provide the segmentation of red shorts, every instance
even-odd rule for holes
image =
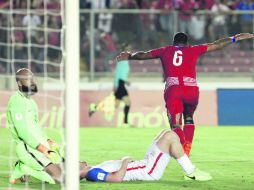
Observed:
[[[195,111],[198,104],[199,96],[199,88],[196,86],[171,86],[165,91],[164,95],[164,99],[166,103],[167,113],[169,120],[173,125],[179,123],[177,124],[182,124],[182,114],[189,116],[193,116],[194,112]],[[176,115],[179,114],[180,112],[180,117],[176,118]]]

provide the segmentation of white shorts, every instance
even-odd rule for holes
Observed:
[[[160,150],[157,146],[156,143],[153,143],[147,152],[144,160],[136,161],[129,163],[127,169],[124,179],[123,178],[124,181],[139,180],[149,181],[154,180],[159,180],[162,176],[169,162],[171,157],[170,157],[169,153],[165,153]]]
[[[162,176],[171,158],[170,154],[168,153],[162,152],[155,143],[153,143],[147,152],[145,158],[146,161],[147,159],[147,170],[149,175],[156,180],[159,180]]]

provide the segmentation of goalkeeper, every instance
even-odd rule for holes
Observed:
[[[19,89],[10,99],[8,103],[7,114],[8,126],[14,139],[16,143],[16,153],[19,160],[16,162],[14,170],[10,178],[10,183],[15,184],[18,179],[23,179],[24,175],[29,175],[34,177],[40,180],[53,184],[57,182],[61,183],[63,180],[60,164],[62,160],[61,155],[60,147],[56,143],[49,139],[39,126],[38,113],[38,109],[35,101],[30,97],[37,92],[37,87],[35,82],[33,79],[33,73],[29,69],[23,68],[16,71],[16,81]]]

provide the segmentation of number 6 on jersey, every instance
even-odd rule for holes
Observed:
[[[182,63],[183,59],[182,54],[183,54],[181,50],[177,50],[174,54],[173,61],[173,65],[178,66],[180,66]]]

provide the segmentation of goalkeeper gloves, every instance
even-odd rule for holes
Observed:
[[[61,156],[56,152],[54,151],[49,150],[48,153],[48,157],[51,161],[53,164],[59,164],[62,160]]]
[[[50,145],[50,149],[55,152],[59,154],[60,157],[64,157],[64,151],[63,150],[57,143],[53,142],[54,143],[48,144]]]
[[[53,141],[49,139],[48,138],[48,143],[50,147],[51,150],[56,152],[62,157],[64,157],[64,152],[61,146],[58,145],[58,144]]]

